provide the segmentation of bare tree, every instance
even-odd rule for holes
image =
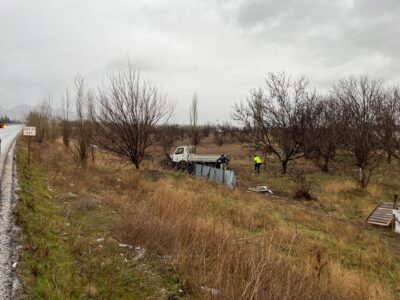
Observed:
[[[341,139],[345,148],[353,157],[353,163],[359,170],[353,174],[360,188],[366,188],[371,177],[373,171],[381,160],[383,154],[379,150],[379,139],[376,132],[376,124],[377,112],[382,103],[384,95],[383,90],[383,85],[381,81],[364,76],[358,78],[352,77],[340,80],[333,88],[332,95],[337,102],[341,106],[340,117],[340,127]]]
[[[398,87],[394,87],[386,90],[384,98],[380,105],[377,108],[377,131],[380,141],[380,146],[382,150],[386,152],[387,158],[388,163],[391,163],[392,157],[397,156],[395,152],[399,149],[400,143],[398,132],[398,127],[400,124],[400,92]]]
[[[248,135],[244,137],[247,143],[252,147],[254,151],[261,151],[264,153],[272,153],[281,161],[282,173],[286,173],[288,162],[304,156],[303,133],[301,126],[299,116],[301,116],[300,110],[305,100],[309,97],[315,97],[315,92],[308,88],[308,80],[303,76],[294,81],[292,81],[290,76],[282,72],[280,73],[270,73],[265,82],[265,89],[256,89],[251,91],[249,98],[245,102],[235,106],[233,118],[241,123]]]
[[[68,89],[66,89],[65,95],[62,100],[62,115],[60,124],[62,137],[65,148],[66,149],[69,147],[72,131],[70,119],[70,98]]]
[[[221,146],[225,143],[226,139],[226,137],[225,133],[221,127],[219,126],[217,126],[214,131],[213,137],[214,141],[217,146]]]
[[[200,129],[200,134],[201,138],[205,138],[209,137],[213,129],[213,126],[209,123],[206,124],[201,126]]]
[[[52,131],[52,124],[51,120],[52,116],[52,110],[50,98],[48,97],[41,101],[39,107],[35,110],[30,112],[27,117],[27,123],[28,125],[36,127],[36,134],[35,139],[38,143],[42,143],[46,140],[50,140],[53,136]]]
[[[84,79],[79,75],[77,75],[74,82],[76,95],[75,93],[76,116],[77,116],[74,136],[76,141],[75,140],[74,146],[71,150],[72,155],[75,161],[80,164],[86,165],[91,153],[93,154],[91,145],[93,133],[93,124],[91,118],[94,109],[93,102],[94,101],[93,96],[91,92],[86,90],[84,83]]]
[[[192,99],[192,103],[189,110],[190,120],[190,131],[191,143],[196,146],[200,143],[200,134],[198,126],[198,98],[197,94],[194,94]]]
[[[103,148],[123,157],[128,158],[138,170],[145,154],[146,149],[154,142],[154,133],[156,126],[165,122],[169,119],[173,111],[173,105],[168,102],[162,92],[149,82],[141,79],[139,71],[129,64],[127,69],[109,76],[109,87],[104,87],[99,89],[99,94],[97,103],[98,107],[98,112],[93,116],[97,129],[96,141]]]
[[[305,154],[305,158],[316,159],[317,162],[322,171],[327,172],[329,171],[329,161],[335,157],[337,147],[339,142],[337,125],[338,119],[338,113],[339,109],[331,97],[313,97],[306,99],[301,108],[301,115],[300,119],[301,129],[303,133],[303,141]]]
[[[214,127],[214,141],[216,145],[221,146],[225,143],[234,141],[236,137],[233,133],[234,131],[232,128],[231,124],[229,122],[225,122],[221,124]]]
[[[178,130],[179,126],[175,125],[169,125],[165,124],[167,125],[162,125],[157,127],[155,136],[156,136],[159,145],[161,146],[166,159],[169,161],[171,160],[170,154],[170,150],[173,144],[178,140],[179,136],[179,132]]]

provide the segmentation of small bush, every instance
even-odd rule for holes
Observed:
[[[312,181],[307,179],[303,172],[297,170],[293,176],[293,180],[295,184],[295,188],[293,196],[297,199],[316,200],[315,196],[311,194]]]

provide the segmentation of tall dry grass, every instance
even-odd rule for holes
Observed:
[[[394,299],[386,287],[366,277],[364,273],[344,268],[340,262],[341,251],[358,236],[362,235],[357,227],[349,225],[338,227],[338,220],[327,218],[323,220],[324,231],[337,240],[338,257],[334,257],[321,244],[286,224],[284,218],[280,224],[273,214],[278,213],[302,226],[307,226],[321,217],[318,213],[309,213],[300,206],[293,206],[269,204],[255,196],[239,191],[231,192],[226,189],[213,186],[204,181],[185,178],[182,182],[166,177],[158,171],[110,168],[117,164],[99,154],[95,166],[90,165],[86,170],[78,169],[70,162],[61,145],[57,148],[43,147],[40,155],[46,157],[44,161],[55,171],[54,181],[66,185],[66,193],[70,188],[70,184],[74,183],[74,192],[81,194],[98,194],[102,205],[106,205],[119,213],[120,221],[114,225],[113,233],[119,241],[146,248],[149,255],[160,256],[176,271],[190,295],[203,299]],[[382,254],[381,241],[372,241],[371,247],[376,247],[374,255],[362,257],[366,273],[369,267],[377,263],[388,267],[395,263],[392,256]],[[342,187],[326,186],[327,193],[334,194],[353,187],[345,182]],[[385,261],[376,260],[383,255]]]
[[[246,230],[238,230],[238,225],[245,225],[241,228],[252,228],[252,224],[248,222],[250,216],[239,218],[228,218],[224,220],[211,217],[208,210],[209,201],[200,194],[195,195],[176,188],[172,180],[162,180],[150,186],[145,183],[137,184],[138,178],[131,178],[139,187],[124,203],[122,220],[115,229],[121,240],[130,244],[144,246],[153,254],[173,257],[171,263],[181,277],[189,291],[206,299],[391,299],[382,287],[370,284],[362,275],[343,269],[328,257],[324,257],[318,249],[299,263],[291,258],[292,247],[300,247],[306,242],[293,231],[265,227],[254,236]],[[206,191],[207,183],[200,183]],[[122,199],[113,199],[115,204]]]

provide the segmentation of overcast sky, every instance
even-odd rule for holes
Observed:
[[[306,74],[317,88],[328,89],[338,78],[352,74],[369,74],[391,82],[400,82],[400,0],[182,0],[178,1],[160,0],[0,0],[0,106],[10,108],[19,104],[37,104],[46,94],[55,100],[60,98],[66,86],[71,84],[76,73],[82,74],[92,88],[107,78],[107,72],[114,71],[125,65],[128,58],[140,68],[147,78],[160,87],[177,106],[175,121],[188,123],[189,115],[188,111],[193,93],[197,92],[199,99],[199,118],[201,122],[221,122],[228,119],[232,105],[245,98],[249,90],[262,84],[267,72],[283,70],[293,74]]]

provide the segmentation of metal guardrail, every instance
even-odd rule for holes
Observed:
[[[210,181],[225,185],[232,189],[235,187],[236,183],[236,177],[233,171],[229,170],[219,169],[212,167],[200,164],[196,164],[195,166],[195,170],[194,175],[197,177],[201,177],[206,178]]]

